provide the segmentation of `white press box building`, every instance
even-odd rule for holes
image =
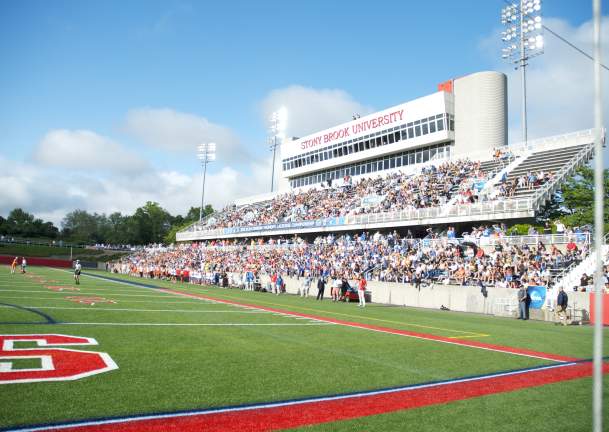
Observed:
[[[480,72],[439,84],[437,92],[336,126],[292,141],[284,142],[281,146],[281,173],[292,188],[304,187],[342,178],[346,175],[355,176],[370,174],[459,155],[466,155],[505,146],[507,142],[507,76],[498,72]]]

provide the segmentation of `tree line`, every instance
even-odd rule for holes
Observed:
[[[70,242],[88,244],[140,245],[154,243],[170,244],[175,242],[175,234],[199,219],[200,207],[191,207],[185,216],[179,215],[174,216],[155,202],[148,201],[144,206],[137,208],[132,215],[124,215],[119,212],[108,214],[89,213],[84,210],[75,210],[67,214],[62,221],[60,229],[51,222],[46,222],[19,208],[13,209],[6,218],[0,216],[0,235],[31,238],[59,239]],[[583,166],[563,184],[560,191],[554,195],[550,203],[537,215],[536,222],[541,223],[550,220],[560,219],[568,226],[592,225],[594,217],[594,172],[589,166]],[[605,232],[609,232],[609,170],[604,170],[604,212]],[[204,208],[204,216],[211,214],[214,210],[210,204]]]
[[[61,228],[56,227],[52,222],[46,222],[19,208],[12,209],[6,218],[0,216],[0,235],[4,236],[61,240],[68,242],[86,244],[139,245],[154,243],[162,243],[169,244],[175,242],[175,234],[199,219],[200,207],[191,207],[185,215],[172,215],[157,203],[149,201],[144,205],[137,208],[133,214],[127,215],[115,212],[108,215],[88,212],[84,210],[77,209],[67,214],[61,222]],[[211,214],[214,210],[211,205],[205,205],[204,216]]]

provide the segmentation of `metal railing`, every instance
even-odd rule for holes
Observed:
[[[495,201],[482,202],[464,205],[454,205],[448,208],[444,206],[418,209],[410,209],[390,212],[354,215],[348,215],[344,217],[344,223],[333,226],[351,226],[410,221],[415,224],[432,219],[449,219],[479,216],[494,216],[499,218],[508,214],[518,212],[526,212],[528,216],[547,201],[557,189],[559,184],[581,164],[585,163],[591,156],[594,133],[594,129],[588,129],[567,134],[559,135],[530,141],[526,144],[519,144],[505,147],[513,156],[529,154],[533,151],[537,152],[577,145],[588,144],[570,162],[555,173],[554,180],[541,186],[532,196]],[[224,227],[208,230],[196,223],[178,234],[178,241],[195,239],[195,235],[208,238],[225,235]],[[248,231],[248,236],[266,234],[269,230],[253,230]],[[487,156],[490,151],[483,151]]]

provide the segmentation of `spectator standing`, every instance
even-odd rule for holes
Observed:
[[[342,280],[337,276],[333,280],[332,284],[331,293],[332,301],[335,302],[339,300],[340,293],[340,289],[342,284]]]
[[[307,272],[302,283],[302,287],[301,294],[302,297],[308,297],[311,284],[311,277],[309,272]]]
[[[559,289],[559,293],[557,299],[557,315],[560,321],[555,324],[561,324],[565,327],[567,324],[567,316],[566,311],[568,304],[568,295],[564,291],[562,285]]]
[[[324,293],[325,289],[326,282],[323,276],[318,279],[317,285],[318,293],[316,299],[317,300],[323,300]]]
[[[277,295],[281,294],[281,293],[283,289],[283,279],[280,273],[279,275],[278,273],[275,284],[276,294]]]
[[[367,285],[367,282],[365,278],[363,272],[358,283],[358,291],[359,303],[358,307],[365,307],[365,293]]]
[[[519,308],[519,315],[518,319],[527,320],[528,318],[528,307],[527,300],[528,294],[526,289],[524,285],[521,285],[517,295],[518,296]]]

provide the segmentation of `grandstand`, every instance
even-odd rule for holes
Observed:
[[[245,279],[271,290],[274,276],[282,275],[289,293],[299,294],[300,278],[306,274],[314,278],[342,278],[353,283],[360,274],[368,278],[374,302],[432,308],[447,306],[455,310],[513,317],[518,306],[514,289],[522,285],[542,289],[544,306],[535,308],[535,319],[551,320],[558,286],[571,291],[585,291],[584,276],[594,264],[589,232],[575,227],[554,234],[534,232],[527,236],[508,236],[508,225],[533,222],[570,175],[592,158],[595,131],[590,129],[507,145],[506,76],[495,72],[481,72],[440,84],[434,94],[377,112],[282,144],[280,156],[284,188],[275,192],[242,198],[177,234],[178,245],[166,252],[150,250],[117,267],[118,273],[145,274],[147,266],[162,272],[184,270],[197,282],[244,288]],[[571,304],[570,316],[580,322],[588,320],[590,301],[586,292],[577,292]],[[434,289],[421,292],[422,283]]]
[[[354,232],[370,229],[411,229],[416,232],[431,225],[438,229],[457,224],[466,232],[473,224],[498,220],[513,223],[531,220],[546,204],[565,179],[592,157],[593,129],[529,141],[525,144],[507,145],[505,75],[494,72],[482,72],[440,84],[438,92],[283,144],[281,148],[284,183],[290,186],[274,193],[240,199],[218,212],[178,233],[177,241],[192,241],[266,236],[311,235],[327,232]]]

